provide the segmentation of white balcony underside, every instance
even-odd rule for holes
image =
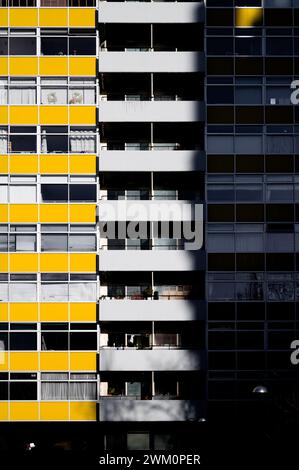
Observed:
[[[147,350],[117,349],[101,349],[99,354],[100,366],[100,371],[187,371],[200,370],[204,369],[203,351],[197,350],[190,350],[158,348],[159,349]]]
[[[146,221],[188,221],[196,219],[198,221],[203,221],[203,205],[181,200],[109,200],[101,199],[98,205],[98,215],[100,221]]]
[[[204,107],[203,102],[197,101],[101,101],[99,105],[99,117],[101,122],[189,122],[204,121]]]
[[[139,150],[135,151],[129,150],[124,151],[106,150],[102,150],[100,153],[99,164],[99,171],[128,171],[132,172],[147,171],[160,171],[158,172],[175,171],[182,172],[187,171],[204,170],[205,162],[204,152],[199,150],[159,150],[145,151]]]
[[[205,67],[204,56],[203,52],[197,52],[183,51],[181,52],[169,51],[99,51],[99,73],[112,72],[122,72],[126,73],[145,72],[163,72],[167,73],[186,72],[203,72]]]
[[[205,305],[204,301],[196,300],[151,300],[141,300],[119,299],[115,300],[106,299],[100,300],[99,313],[100,321],[180,321],[190,321],[201,320],[205,318]]]
[[[138,400],[105,398],[105,399],[100,400],[99,413],[100,421],[112,421],[116,422],[121,421],[146,421],[156,421],[160,422],[165,421],[178,421],[197,420],[205,416],[205,410],[203,401],[195,400]]]
[[[160,2],[156,3],[128,2],[100,2],[99,9],[99,23],[120,23],[124,24],[141,23],[195,23],[204,21],[204,3],[190,2],[178,3],[172,2],[168,3]]]
[[[100,271],[174,271],[184,271],[203,270],[205,261],[204,252],[200,251],[191,251],[153,250],[135,251],[131,250],[127,251],[117,250],[104,250],[100,252],[99,259],[99,267]]]

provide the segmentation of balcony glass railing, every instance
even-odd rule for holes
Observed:
[[[160,240],[129,240],[131,239],[121,240],[114,239],[109,242],[100,245],[100,250],[184,250],[184,240],[180,239]]]
[[[178,300],[194,298],[200,298],[192,292],[192,287],[188,285],[158,285],[154,286],[148,285],[119,285],[114,285],[102,286],[102,289],[106,291],[106,293],[103,292],[100,297],[100,300],[110,299],[111,300],[119,299],[140,300]]]
[[[142,150],[143,151],[147,150],[148,151],[158,151],[169,150],[173,151],[186,150],[202,150],[202,148],[199,144],[197,145],[191,145],[193,144],[187,146],[183,144],[177,143],[171,143],[163,142],[159,143],[139,142],[134,143],[114,142],[102,142],[100,146],[101,151],[120,151],[118,150],[129,151],[134,150],[138,151]]]

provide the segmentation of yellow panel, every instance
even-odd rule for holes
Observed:
[[[0,27],[7,27],[8,25],[8,9],[6,8],[2,8],[1,6],[0,11]]]
[[[96,403],[94,402],[71,402],[70,405],[70,419],[74,421],[95,421],[96,419]]]
[[[38,304],[36,303],[10,303],[10,321],[13,322],[24,322],[28,321],[29,322],[37,322],[38,320]]]
[[[88,321],[95,322],[96,320],[96,304],[94,303],[70,303],[70,321],[73,322],[90,322]]]
[[[8,156],[6,155],[1,155],[0,158],[0,173],[3,174],[8,173]]]
[[[27,174],[38,173],[38,159],[37,155],[13,155],[15,156],[10,156],[10,173],[21,174]]]
[[[0,124],[8,124],[8,107],[6,106],[0,106]]]
[[[8,320],[8,304],[6,303],[0,303],[0,322],[7,322]]]
[[[96,156],[92,155],[87,155],[83,156],[79,155],[73,155],[71,156],[70,157],[70,173],[75,174],[75,173],[80,174],[95,174],[96,172]]]
[[[64,26],[67,27],[68,25],[68,10],[65,8],[58,8],[60,9],[52,8],[40,8],[39,11],[40,16],[39,17],[39,21],[40,27]]]
[[[8,58],[6,57],[1,57],[0,60],[0,75],[5,76],[9,75],[8,74]],[[1,15],[1,11],[0,9],[0,13]]]
[[[68,254],[64,254],[58,253],[60,254],[53,253],[49,254],[47,253],[43,253],[41,254],[40,255],[40,271],[43,272],[64,272],[68,271]]]
[[[40,124],[45,124],[49,125],[54,124],[60,125],[58,124],[68,124],[68,107],[66,106],[41,106],[40,109]]]
[[[0,421],[7,421],[8,419],[8,407],[9,403],[7,402],[1,402],[0,405]]]
[[[10,207],[10,222],[13,223],[21,222],[28,223],[33,223],[38,221],[38,206],[34,204],[11,204]]]
[[[90,27],[94,28],[95,27],[96,15],[96,10],[94,9],[71,8],[70,8],[69,11],[69,26],[72,27]]]
[[[92,204],[70,204],[70,222],[77,223],[75,222],[86,223],[95,223],[96,215],[96,205]]]
[[[5,204],[1,204],[0,207],[0,221],[1,223],[9,221],[8,220],[8,205]]]
[[[96,254],[83,254],[79,253],[81,254],[70,254],[70,271],[73,272],[95,272],[96,270]]]
[[[34,27],[38,26],[38,16],[37,9],[29,8],[10,8],[9,22],[11,27]]]
[[[68,59],[65,57],[40,57],[39,60],[40,71],[40,75],[48,76],[52,76],[53,75],[53,71],[55,71],[55,76],[66,75],[68,75]]]
[[[0,272],[7,272],[8,270],[8,255],[6,254],[0,254]]]
[[[32,254],[24,253],[17,253],[13,254],[10,254],[10,271],[13,272],[37,272],[38,270],[38,256],[36,253]]]
[[[43,371],[63,371],[68,370],[68,352],[41,352],[40,355],[40,369]]]
[[[36,402],[12,402],[11,400],[10,405],[10,419],[13,421],[34,421],[38,420],[38,403]]]
[[[8,353],[6,352],[0,351],[0,371],[8,370]]]
[[[68,173],[68,156],[64,156],[60,155],[61,156],[51,155],[41,155],[40,158],[40,173],[49,174],[64,173]]]
[[[38,107],[36,106],[10,106],[10,114],[9,116],[10,124],[17,125],[22,124],[29,124],[36,125],[38,122]]]
[[[239,27],[257,26],[261,24],[262,22],[262,18],[263,12],[262,8],[236,8],[235,13],[235,25]]]
[[[36,57],[25,57],[27,58],[19,57],[10,57],[10,75],[23,76],[31,76],[38,75],[38,58]]]
[[[72,106],[69,108],[70,112],[70,124],[79,125],[79,124],[86,125],[95,125],[96,123],[96,108],[93,106],[76,106],[72,107]]]
[[[89,76],[95,76],[96,74],[96,59],[94,58],[82,57],[70,57],[69,60],[69,71],[70,75]]]
[[[43,223],[53,223],[68,222],[68,205],[66,204],[42,204],[44,205],[40,205],[40,222]]]
[[[67,322],[68,320],[68,304],[66,303],[56,303],[52,302],[54,303],[41,303],[40,306],[40,321],[49,322],[53,321],[54,322]]]
[[[70,355],[70,370],[75,371],[96,371],[97,367],[97,353],[93,352],[71,352]]]
[[[33,371],[38,370],[38,352],[10,352],[10,370],[13,371]]]
[[[67,421],[69,418],[69,406],[68,402],[41,402],[40,405],[40,419],[46,421],[55,421],[60,420]]]

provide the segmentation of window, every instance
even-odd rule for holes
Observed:
[[[23,382],[19,381],[21,382],[10,382],[10,400],[37,400],[37,383],[33,381],[31,382]]]
[[[11,282],[9,286],[9,291],[10,301],[20,301],[22,302],[37,301],[37,288],[36,284],[30,283],[22,283],[24,282],[13,283]]]
[[[29,105],[36,104],[36,83],[35,79],[15,78],[10,78],[9,96],[9,104],[24,104]]]
[[[58,79],[50,78],[41,79],[41,104],[51,105],[52,104],[67,104],[67,79],[65,78]]]
[[[21,351],[36,350],[37,348],[37,340],[36,333],[28,333],[19,332],[15,333],[10,333],[10,350],[15,351]]]
[[[9,240],[9,251],[13,252],[24,251],[30,251],[28,252],[36,251],[36,236],[34,235],[10,235]]]
[[[96,239],[95,235],[70,235],[69,238],[69,251],[76,251],[80,252],[82,251],[87,252],[96,251]]]
[[[10,185],[9,190],[9,197],[10,203],[34,203],[37,201],[36,196],[36,186],[34,185]]]
[[[68,251],[67,235],[59,234],[49,234],[45,235],[41,235],[41,251],[50,251],[55,252],[64,251],[64,252]]]
[[[238,104],[243,105],[250,104],[248,105],[255,104],[262,104],[262,89],[261,87],[249,86],[236,86],[235,91],[235,103]]]

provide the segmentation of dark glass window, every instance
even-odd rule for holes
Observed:
[[[10,399],[13,400],[37,400],[37,383],[35,382],[11,382],[10,385]]]
[[[37,340],[36,333],[10,333],[10,350],[25,350],[23,351],[32,350],[36,350],[37,348]]]

